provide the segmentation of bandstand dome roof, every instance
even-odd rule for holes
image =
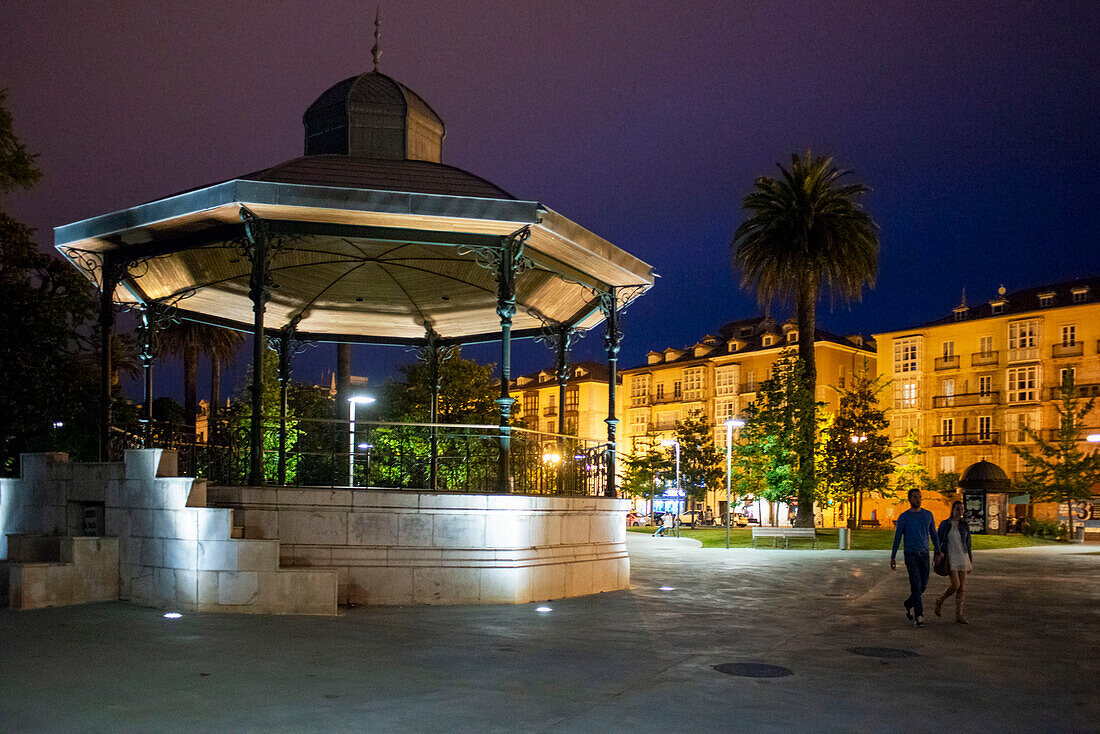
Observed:
[[[1010,487],[1010,482],[1005,472],[997,465],[985,460],[980,460],[967,468],[958,482],[959,486],[969,491],[1000,492],[1007,492]]]
[[[417,94],[376,70],[340,81],[318,96],[304,116],[306,155],[251,173],[56,228],[55,247],[100,286],[105,261],[125,265],[126,273],[113,295],[116,302],[141,306],[152,303],[173,304],[185,318],[251,331],[253,316],[249,288],[251,270],[242,218],[260,218],[275,246],[270,265],[272,284],[263,327],[278,331],[294,324],[301,339],[374,343],[422,343],[429,328],[446,341],[467,342],[499,338],[496,273],[486,266],[507,236],[526,230],[523,266],[515,281],[517,311],[513,321],[513,337],[535,336],[548,324],[588,329],[602,321],[601,296],[615,287],[620,307],[653,286],[655,275],[649,265],[537,201],[520,200],[482,177],[442,163],[443,121]]]

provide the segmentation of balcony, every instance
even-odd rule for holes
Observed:
[[[1056,344],[1052,346],[1052,358],[1078,357],[1083,355],[1083,342],[1077,342],[1070,344]]]
[[[972,353],[972,357],[971,360],[972,366],[979,366],[996,365],[999,361],[999,352],[995,351],[985,352]]]
[[[1039,347],[1032,346],[1008,350],[1007,362],[1035,361],[1039,359]]]
[[[557,416],[557,410],[556,406],[549,406],[543,409],[543,416]]]
[[[1083,383],[1081,384],[1076,384],[1078,398],[1087,399],[1096,397],[1100,397],[1100,383]],[[1048,388],[1048,396],[1050,400],[1058,401],[1062,399],[1060,384]]]
[[[958,369],[960,365],[960,358],[956,355],[937,357],[934,362],[934,369],[937,371],[954,369]]]
[[[679,396],[673,395],[671,396],[667,395],[656,397],[651,402],[656,405],[666,404],[674,402],[680,402],[682,398]]]
[[[757,392],[759,386],[758,383],[751,382],[739,385],[739,394],[746,394],[753,393]]]
[[[958,446],[975,445],[999,444],[999,432],[993,431],[989,432],[961,433],[935,435],[932,438],[932,447]]]
[[[942,395],[933,397],[933,408],[953,408],[983,405],[996,405],[1000,403],[1000,395],[999,391],[991,391],[983,393],[966,393],[951,395]]]
[[[564,410],[564,415],[567,417],[575,417],[579,415],[579,408],[575,405],[569,405],[567,404]]]

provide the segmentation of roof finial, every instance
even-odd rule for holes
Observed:
[[[966,291],[964,286],[962,289],[960,308],[966,308],[967,306]]]
[[[373,61],[373,71],[378,72],[381,55],[380,44],[380,5],[376,7],[376,12],[374,36],[374,44],[371,49]]]

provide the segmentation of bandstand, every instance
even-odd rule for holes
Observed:
[[[375,69],[343,80],[322,93],[304,114],[305,155],[269,168],[56,228],[55,247],[99,289],[102,354],[100,460],[111,462],[110,355],[117,307],[140,312],[144,327],[145,421],[151,424],[153,339],[164,319],[186,319],[251,333],[251,415],[263,416],[264,370],[259,367],[268,348],[279,350],[280,415],[250,421],[244,486],[190,486],[185,504],[174,487],[171,512],[232,513],[209,533],[177,533],[169,523],[141,530],[145,543],[198,543],[198,548],[139,556],[134,523],[151,500],[103,494],[105,536],[119,536],[119,597],[150,605],[252,612],[335,611],[335,603],[513,603],[624,588],[630,584],[623,519],[628,503],[615,499],[617,360],[621,336],[619,313],[654,284],[652,267],[537,201],[520,200],[476,175],[442,163],[443,121],[416,93]],[[306,341],[415,347],[431,368],[432,408],[425,486],[388,489],[330,486],[286,489],[287,435],[286,392],[295,348]],[[535,496],[516,492],[513,468],[510,384],[511,340],[541,337],[553,346],[563,391],[572,339],[603,322],[610,379],[606,437],[594,437],[603,486]],[[499,425],[491,428],[496,474],[487,492],[439,492],[438,435],[453,428],[436,422],[439,364],[455,345],[500,340]],[[147,432],[144,450],[127,452],[126,467],[113,481],[171,482],[148,473],[160,455]],[[269,543],[209,567],[203,543]],[[278,424],[278,469],[274,483],[264,477],[264,421]],[[65,534],[55,502],[56,521],[13,531],[44,536]],[[64,460],[47,456],[22,483],[37,481]],[[315,572],[303,586],[285,574]],[[73,477],[85,471],[77,464],[62,473]],[[266,559],[257,568],[245,568],[254,556]]]

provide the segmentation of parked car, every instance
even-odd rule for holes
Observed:
[[[631,512],[627,514],[626,522],[628,527],[647,526],[651,524],[651,519],[648,515],[639,513]]]
[[[732,525],[741,528],[747,527],[752,522],[759,523],[754,518],[750,518],[743,513],[732,513],[730,520]]]
[[[680,525],[690,526],[692,523],[693,515],[695,520],[695,526],[698,527],[721,524],[720,517],[716,514],[710,523],[704,522],[703,517],[704,511],[692,510],[679,515]]]

